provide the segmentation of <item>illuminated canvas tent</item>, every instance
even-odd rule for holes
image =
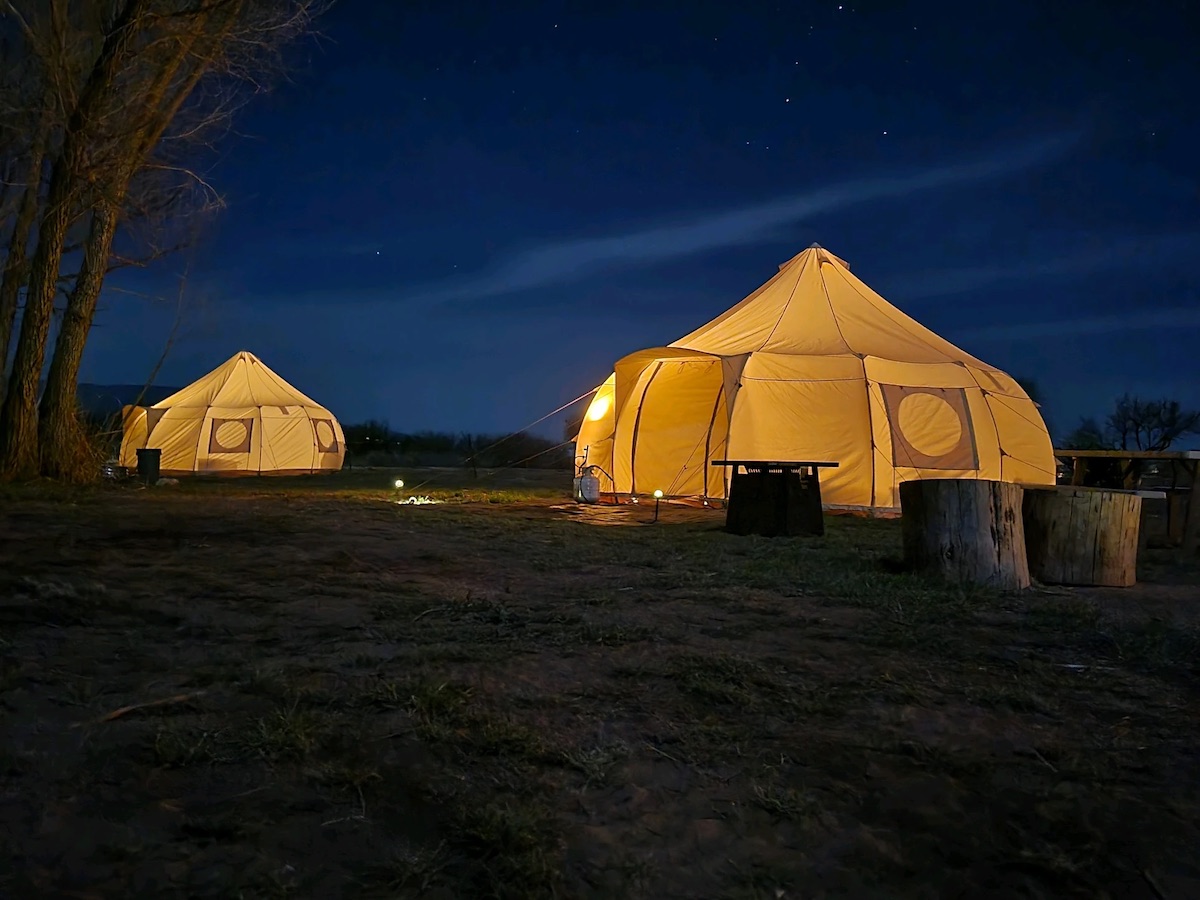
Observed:
[[[730,470],[709,464],[720,459],[838,462],[839,468],[821,470],[822,495],[826,506],[885,512],[899,508],[898,484],[915,478],[974,478],[1045,484],[1055,482],[1055,462],[1050,438],[1037,406],[1011,376],[971,356],[899,311],[850,272],[849,264],[815,244],[781,266],[773,278],[731,309],[670,345],[635,352],[616,362],[614,373],[596,390],[577,437],[576,456],[580,466],[598,466],[602,494],[609,500],[664,491],[665,496],[724,499]]]
[[[120,466],[137,467],[137,448],[161,448],[161,472],[165,475],[192,474],[293,474],[337,471],[343,466],[344,438],[341,426],[334,415],[282,379],[250,352],[242,351],[188,387],[149,407],[124,407],[124,434],[120,454]]]

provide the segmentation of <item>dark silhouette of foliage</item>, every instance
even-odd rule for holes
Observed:
[[[364,423],[343,426],[350,465],[469,467],[477,470],[507,467],[536,468],[569,468],[571,464],[571,447],[559,445],[552,440],[525,432],[509,434],[453,433],[428,431],[409,433],[391,431],[386,422],[370,420]]]

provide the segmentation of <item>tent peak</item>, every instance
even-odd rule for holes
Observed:
[[[851,268],[848,262],[844,259],[840,257],[818,244],[815,243],[808,249],[813,250],[817,250],[822,257],[834,262],[849,271]]]
[[[817,251],[819,256],[835,262],[840,265],[848,271],[851,269],[850,264],[818,243],[814,242],[805,249],[787,261],[777,266],[780,271],[804,257],[812,251]]]
[[[246,350],[238,350],[230,359],[230,361],[241,361],[250,363],[261,362],[253,352]]]

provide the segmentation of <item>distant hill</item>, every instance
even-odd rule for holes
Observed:
[[[103,418],[119,413],[123,406],[134,403],[142,391],[143,385],[118,384],[108,385],[82,383],[78,384],[78,399],[81,406],[90,417]],[[181,387],[165,386],[153,386],[147,390],[142,398],[142,405],[154,404],[179,391]]]

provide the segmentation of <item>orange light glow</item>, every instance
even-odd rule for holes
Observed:
[[[590,405],[587,412],[586,416],[589,421],[597,421],[603,418],[611,406],[611,397],[607,394],[597,394]]]

